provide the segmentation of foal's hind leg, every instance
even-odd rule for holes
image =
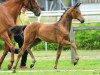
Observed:
[[[55,64],[54,68],[57,69],[58,60],[59,60],[62,50],[62,47],[64,46],[60,45],[59,45],[56,58]]]
[[[24,43],[23,44],[23,45],[19,51],[16,61],[13,68],[13,73],[17,72],[16,71],[16,68],[18,64],[20,58],[28,47],[28,44]]]
[[[12,44],[7,32],[4,32],[0,37],[4,40],[9,47],[11,51],[11,58],[9,66],[8,64],[8,69],[11,69],[14,61],[14,50],[15,50],[13,45]]]
[[[28,53],[29,53],[32,59],[32,65],[31,63],[30,68],[34,67],[36,61],[34,56],[31,50],[32,46],[35,46],[42,41],[40,40],[42,39],[36,38],[32,43],[28,49]]]
[[[28,49],[29,44],[31,44],[33,40],[34,39],[31,39],[36,37],[32,35],[33,34],[27,35],[29,34],[28,32],[26,36],[25,34],[24,37],[24,41],[23,45],[19,51],[20,51],[18,54],[17,59],[13,68],[13,73],[17,72],[16,71],[16,68],[20,58],[22,56],[26,49]]]
[[[19,52],[15,63],[13,69],[13,73],[17,72],[16,71],[16,68],[20,58],[23,54],[25,51],[26,50],[27,50],[30,43],[31,43],[33,42],[29,41],[26,43],[25,44],[25,40],[22,47],[19,51],[21,52]],[[34,63],[35,63],[35,59],[31,51],[32,50],[28,50],[28,51],[31,56],[31,58],[32,58]],[[33,66],[33,65],[32,64],[32,66]]]

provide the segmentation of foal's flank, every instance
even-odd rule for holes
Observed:
[[[71,7],[63,13],[63,14],[60,19],[60,20],[53,24],[48,24],[40,23],[36,22],[29,25],[25,28],[24,33],[24,42],[20,52],[17,57],[16,64],[14,66],[14,72],[16,69],[16,67],[20,58],[20,57],[23,53],[30,45],[33,46],[31,45],[39,42],[35,42],[37,38],[38,39],[43,40],[47,42],[54,43],[55,43],[59,44],[58,51],[57,50],[57,55],[54,68],[57,69],[58,60],[59,60],[62,50],[63,46],[67,46],[68,45],[73,48],[75,49],[73,50],[75,53],[76,56],[77,54],[76,48],[77,49],[76,45],[75,45],[68,41],[69,37],[70,39],[69,35],[71,27],[72,21],[72,19],[76,19],[80,21],[82,23],[84,23],[84,19],[83,16],[82,16],[80,11],[78,7],[79,7],[81,3],[77,3],[75,6]],[[75,59],[74,64],[77,64],[79,58],[78,55],[77,57],[75,56]]]

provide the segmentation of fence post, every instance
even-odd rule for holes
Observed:
[[[73,27],[71,27],[70,34],[70,42],[73,44],[75,44],[75,37],[74,34],[75,36],[74,32]],[[73,64],[76,60],[75,57],[75,51],[71,46],[71,60]]]

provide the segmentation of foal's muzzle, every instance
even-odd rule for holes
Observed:
[[[86,21],[84,20],[80,20],[81,23],[84,23]]]
[[[35,16],[40,16],[41,12],[36,11],[34,12]]]

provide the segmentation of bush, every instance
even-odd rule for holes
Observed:
[[[37,51],[41,50],[44,50],[45,48],[45,42],[43,41],[41,42],[37,45],[33,47],[33,50],[39,50]]]
[[[83,49],[100,49],[100,31],[98,30],[94,31],[93,29],[93,31],[85,30],[83,31],[78,31],[74,34],[76,34],[75,39],[76,37],[76,42],[75,42],[78,47],[78,48]]]
[[[79,49],[100,49],[100,30],[84,30],[82,31],[76,31],[75,34],[75,42]],[[92,26],[96,26],[100,24],[91,24],[93,25],[89,24],[83,24],[83,26],[88,26],[88,25]]]
[[[4,40],[3,42],[0,38],[0,50],[4,48]]]
[[[45,48],[45,42],[43,40],[41,43],[34,47],[33,46],[33,50],[38,50],[38,51],[46,49]],[[52,43],[47,43],[47,46],[48,50],[57,50],[58,48],[58,44]],[[69,47],[68,46],[64,46],[63,49],[64,50],[69,49]]]

